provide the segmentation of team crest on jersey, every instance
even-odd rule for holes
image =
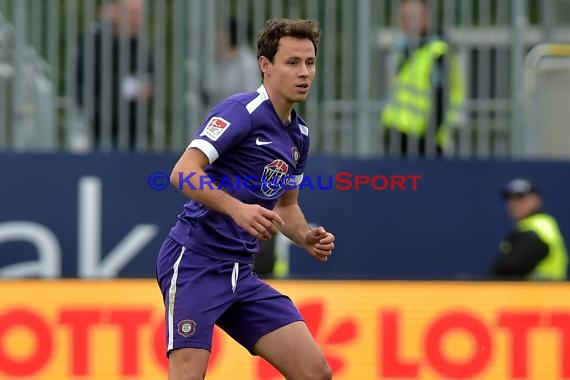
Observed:
[[[294,166],[296,167],[298,162],[300,158],[300,152],[298,148],[297,147],[293,147],[292,150],[292,161]]]
[[[214,141],[216,141],[228,128],[231,124],[230,122],[221,117],[213,116],[209,121],[200,135],[201,136],[205,136]]]
[[[264,167],[263,171],[263,175],[261,181],[261,187],[260,189],[263,194],[269,197],[273,196],[287,185],[289,178],[288,172],[289,168],[288,164],[282,160],[276,159],[269,164]]]
[[[178,333],[184,337],[188,337],[194,335],[196,331],[196,325],[195,321],[191,320],[183,320],[179,322],[178,327]]]

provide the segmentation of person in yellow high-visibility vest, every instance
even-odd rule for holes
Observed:
[[[440,35],[430,34],[428,18],[429,12],[425,0],[402,0],[400,9],[401,25],[406,37],[398,49],[396,62],[397,74],[393,83],[390,97],[379,118],[384,131],[385,154],[397,153],[406,155],[414,150],[420,155],[441,155],[450,145],[450,129],[459,122],[461,109],[465,97],[463,80],[458,61],[449,44]]]
[[[568,255],[563,236],[554,217],[542,211],[542,201],[535,183],[526,178],[517,178],[509,182],[502,191],[502,196],[507,200],[507,204],[510,215],[515,223],[515,228],[500,245],[500,251],[492,267],[492,276],[498,279],[561,281],[567,280],[567,273]]]

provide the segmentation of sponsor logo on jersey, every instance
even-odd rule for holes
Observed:
[[[269,164],[265,166],[263,170],[263,174],[261,180],[261,184],[260,191],[265,195],[269,197],[273,196],[279,192],[280,190],[284,189],[287,184],[289,178],[288,173],[289,167],[287,163],[279,159],[275,159]]]
[[[272,144],[272,141],[263,141],[258,138],[256,140],[256,145],[260,146],[265,145]]]
[[[201,136],[205,136],[214,141],[215,141],[227,130],[231,123],[223,118],[217,116],[213,116],[209,121],[200,135]]]

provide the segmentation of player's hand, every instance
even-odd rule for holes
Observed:
[[[318,261],[326,262],[331,255],[334,249],[334,245],[335,237],[332,233],[328,232],[321,226],[310,230],[305,237],[305,247],[311,256],[315,257]]]
[[[263,240],[267,240],[279,232],[278,227],[284,224],[283,219],[275,212],[258,205],[242,204],[231,216],[238,225],[252,235]]]

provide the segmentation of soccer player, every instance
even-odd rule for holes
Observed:
[[[259,279],[252,271],[254,256],[258,249],[258,239],[268,239],[279,231],[320,261],[326,262],[333,252],[335,236],[321,227],[310,228],[297,202],[298,186],[302,179],[309,148],[308,128],[294,108],[294,104],[305,101],[314,78],[317,48],[321,34],[317,23],[311,20],[274,19],[267,21],[257,37],[257,53],[262,82],[256,92],[234,94],[214,107],[172,171],[171,182],[190,198],[162,246],[157,258],[157,278],[163,295],[166,312],[169,380],[204,379],[211,349],[213,329],[216,324],[252,354],[262,356],[288,379],[332,379],[331,369],[308,329],[301,315],[290,299]]]

